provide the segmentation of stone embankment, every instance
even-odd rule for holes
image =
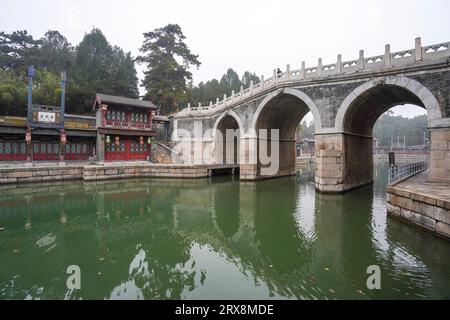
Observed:
[[[450,185],[447,183],[434,183],[427,182],[427,171],[396,184],[387,187],[387,209],[388,213],[408,221],[423,228],[450,239]]]
[[[87,181],[117,179],[139,177],[183,178],[199,178],[212,176],[212,171],[225,168],[224,166],[206,165],[161,164],[145,163],[98,163],[94,164],[72,164],[64,166],[60,166],[56,164],[52,166],[15,166],[0,168],[0,184],[6,184],[25,183],[54,181],[75,180],[79,179]]]

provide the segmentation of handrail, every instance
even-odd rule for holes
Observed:
[[[388,184],[391,184],[399,182],[408,178],[427,169],[428,167],[428,161],[423,161],[421,162],[413,163],[401,166],[390,166],[389,168],[388,179]]]

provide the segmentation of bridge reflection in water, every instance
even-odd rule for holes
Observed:
[[[76,183],[23,186],[2,190],[0,201],[0,298],[39,298],[128,299],[228,298],[237,299],[292,298],[450,298],[450,247],[448,243],[416,228],[386,217],[384,191],[386,166],[379,164],[376,168],[374,185],[339,195],[317,194],[314,189],[314,171],[310,168],[301,169],[296,177],[256,182],[238,182],[229,177],[217,177],[207,180],[137,180],[112,182]],[[69,293],[66,287],[66,268],[70,265],[81,266],[81,290]],[[368,265],[379,265],[382,271],[382,290],[370,291],[366,287]]]

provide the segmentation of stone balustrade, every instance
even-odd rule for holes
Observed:
[[[278,85],[293,82],[311,81],[312,80],[336,76],[348,75],[357,72],[369,72],[380,71],[391,68],[398,68],[417,63],[428,62],[444,58],[450,56],[450,42],[423,47],[420,38],[416,38],[415,43],[416,48],[392,53],[390,49],[390,45],[385,45],[385,54],[371,57],[365,57],[363,50],[359,51],[359,60],[342,61],[342,56],[338,55],[336,63],[323,65],[322,59],[318,59],[318,66],[307,67],[303,61],[299,70],[291,70],[290,65],[287,66],[285,71],[279,72],[274,68],[272,77],[268,78],[261,77],[261,81],[257,84],[251,83],[249,88],[245,89],[241,88],[239,92],[233,92],[228,98],[225,94],[222,100],[216,99],[215,103],[211,102],[205,106],[191,107],[190,104],[176,115],[179,116],[197,115],[197,116],[213,114],[228,108],[245,100],[269,90]]]

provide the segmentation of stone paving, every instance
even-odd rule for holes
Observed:
[[[443,183],[427,182],[427,170],[414,176],[394,186],[398,189],[413,192],[418,194],[423,195],[432,199],[436,199],[436,201],[441,201],[449,204],[446,208],[450,209],[450,183]]]

